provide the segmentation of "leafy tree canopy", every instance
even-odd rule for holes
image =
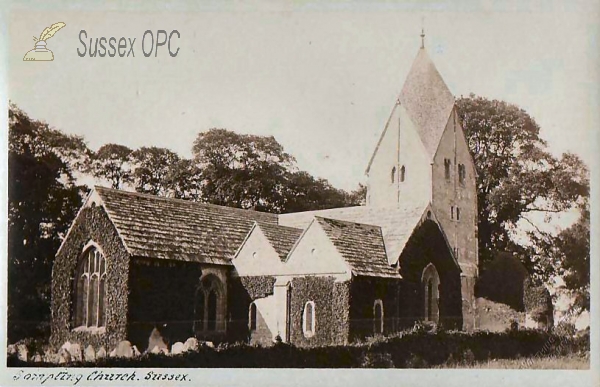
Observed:
[[[549,221],[549,214],[560,213],[580,205],[589,195],[589,180],[587,168],[577,156],[568,153],[557,159],[548,151],[546,142],[539,137],[540,128],[532,117],[517,106],[504,102],[471,95],[457,99],[457,107],[477,172],[479,250],[480,262],[484,267],[497,250],[516,253],[538,281],[547,281],[557,270],[547,250],[548,234],[543,232],[531,218],[532,214],[544,214]],[[534,231],[529,232],[530,244],[518,241],[514,233],[520,221],[529,222]]]
[[[10,325],[7,333],[11,339],[35,334],[44,328],[38,324],[49,317],[49,303],[51,270],[54,256],[76,213],[81,204],[86,188],[76,184],[74,173],[85,165],[89,152],[81,137],[66,135],[57,130],[50,128],[46,123],[34,120],[12,103],[9,108],[8,189],[8,257],[9,285],[8,310]]]
[[[122,145],[109,143],[99,148],[91,158],[90,167],[90,172],[94,177],[108,180],[111,184],[112,188],[119,189],[125,184],[133,182],[133,173],[132,169],[133,151],[129,148]]]

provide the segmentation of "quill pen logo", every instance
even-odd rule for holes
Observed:
[[[54,57],[53,52],[46,47],[46,41],[52,37],[55,33],[67,25],[62,22],[58,22],[49,27],[45,28],[41,34],[39,38],[34,37],[35,44],[34,49],[27,52],[22,61],[53,61]]]

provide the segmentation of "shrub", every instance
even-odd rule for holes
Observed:
[[[541,330],[513,330],[501,333],[495,332],[479,331],[471,333],[452,331],[427,332],[418,327],[387,337],[376,336],[365,342],[344,346],[329,346],[306,348],[300,348],[284,343],[277,343],[270,347],[253,346],[243,343],[220,344],[217,348],[201,347],[196,351],[184,353],[178,356],[168,356],[160,354],[145,354],[136,358],[127,359],[119,358],[104,358],[93,363],[75,362],[69,365],[76,367],[120,367],[219,368],[355,368],[359,367],[378,368],[421,368],[442,365],[458,365],[469,366],[476,362],[498,359],[541,358],[574,354],[586,357],[590,350],[589,330],[573,337],[559,335]],[[23,363],[13,356],[8,359],[8,366],[59,366],[58,364],[38,363]]]

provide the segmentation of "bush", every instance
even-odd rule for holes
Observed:
[[[360,367],[375,368],[421,368],[442,365],[471,365],[476,362],[498,359],[538,358],[576,354],[585,356],[590,352],[589,331],[573,337],[563,336],[541,330],[511,330],[503,333],[482,331],[470,333],[438,330],[436,334],[417,327],[388,337],[376,336],[367,341],[346,346],[330,346],[307,348],[298,347],[284,343],[277,343],[270,347],[251,346],[243,343],[221,344],[217,348],[203,347],[196,351],[174,356],[147,354],[132,359],[114,358],[104,358],[93,363],[75,362],[69,365],[76,367],[123,367],[150,368],[157,367],[180,368],[356,368]],[[11,356],[8,362],[8,366],[58,366],[57,364],[25,363]]]

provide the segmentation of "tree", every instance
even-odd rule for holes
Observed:
[[[573,307],[579,311],[590,311],[590,214],[589,203],[587,200],[582,206],[579,219],[573,225],[559,233],[556,239],[555,258],[560,264],[561,274],[564,281],[564,289],[568,291],[573,298]]]
[[[133,175],[131,165],[133,159],[132,155],[133,151],[129,148],[122,145],[109,143],[100,147],[91,159],[91,172],[94,177],[105,179],[109,181],[114,189],[120,189],[122,185],[133,181]]]
[[[51,272],[55,253],[82,203],[82,198],[86,191],[85,187],[76,184],[74,174],[86,164],[89,151],[81,137],[66,135],[42,122],[32,119],[12,103],[9,107],[8,192],[8,336],[11,342],[23,337],[47,334],[49,315]]]
[[[542,246],[534,243],[541,240],[543,233],[531,219],[531,215],[536,213],[545,215],[562,212],[571,208],[589,195],[589,181],[586,168],[579,158],[571,154],[565,154],[558,160],[547,151],[545,141],[539,137],[539,126],[524,110],[506,102],[471,96],[457,99],[457,107],[477,172],[478,224],[480,263],[483,267],[494,255],[495,251],[515,252],[538,281],[547,281],[556,270],[548,256],[544,256]],[[528,223],[535,230],[529,233],[534,245],[526,246],[513,236],[520,220]]]
[[[360,183],[359,184],[356,190],[351,191],[347,198],[347,206],[362,206],[366,205],[367,191],[367,186]]]
[[[171,196],[172,192],[172,166],[178,164],[181,160],[177,154],[165,148],[151,147],[142,147],[132,153],[134,168],[133,178],[135,189],[139,192],[162,196]]]
[[[286,199],[284,209],[285,212],[294,212],[325,209],[358,205],[361,203],[361,193],[360,189],[350,194],[334,187],[326,179],[316,179],[307,172],[302,171],[289,174],[286,183]]]
[[[224,129],[212,129],[206,132],[199,133],[193,145],[194,160],[202,170],[202,200],[216,204],[242,208],[252,208],[257,210],[280,213],[284,210],[286,177],[295,160],[283,148],[272,136],[243,135]]]
[[[201,200],[202,186],[202,175],[200,170],[193,160],[186,159],[182,159],[170,166],[167,179],[168,183],[169,196],[176,198],[197,201]]]

